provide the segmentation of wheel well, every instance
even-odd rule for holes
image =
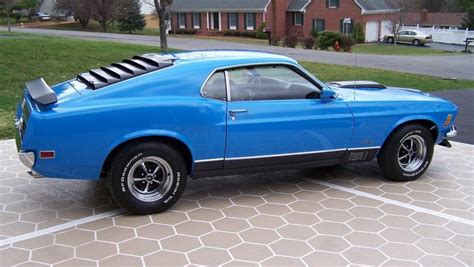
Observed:
[[[408,121],[403,123],[399,125],[394,129],[392,131],[387,138],[384,143],[388,141],[394,133],[404,126],[413,124],[418,125],[420,125],[426,128],[431,134],[433,138],[433,141],[436,141],[438,137],[438,134],[437,125],[433,122],[429,120],[411,120],[413,121]]]
[[[127,147],[132,146],[135,144],[143,142],[160,142],[168,144],[172,146],[178,150],[183,156],[185,160],[188,174],[191,174],[193,161],[192,160],[192,155],[190,149],[184,143],[177,139],[169,137],[157,136],[151,136],[147,137],[142,137],[134,139],[129,140],[117,146],[110,152],[105,161],[102,167],[101,173],[101,177],[106,177],[116,156],[118,155],[118,153]]]

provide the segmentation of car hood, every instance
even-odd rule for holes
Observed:
[[[393,87],[389,87],[384,89],[364,88],[359,88],[355,89],[351,88],[343,88],[331,87],[331,89],[335,91],[339,98],[349,102],[354,101],[410,101],[447,101],[416,89],[404,88]]]

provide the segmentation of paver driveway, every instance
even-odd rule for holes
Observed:
[[[13,141],[0,141],[0,265],[128,265],[184,265],[188,264],[211,265],[310,265],[395,265],[458,266],[474,264],[474,183],[472,179],[474,166],[474,146],[458,143],[451,149],[438,147],[431,169],[419,181],[407,183],[394,183],[383,180],[374,162],[349,166],[339,169],[299,170],[192,180],[183,198],[170,211],[150,216],[135,216],[117,211],[102,181],[92,182],[29,178],[17,160]]]

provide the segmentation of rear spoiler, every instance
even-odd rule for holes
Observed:
[[[26,82],[26,88],[29,94],[34,101],[40,104],[44,105],[48,105],[57,102],[57,97],[56,93],[52,90],[50,86],[49,87],[43,78],[38,78],[38,79]]]

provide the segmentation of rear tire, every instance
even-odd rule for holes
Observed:
[[[383,146],[378,156],[378,164],[384,175],[387,178],[394,181],[412,181],[422,176],[429,166],[431,162],[434,150],[434,141],[432,136],[426,128],[420,125],[412,124],[402,127],[393,134]]]
[[[392,37],[388,37],[387,40],[387,42],[393,44],[394,42],[394,38]]]
[[[416,46],[420,46],[421,43],[420,40],[416,39],[414,40],[413,41],[413,45]]]
[[[109,188],[116,201],[124,208],[137,214],[148,214],[161,212],[172,206],[180,197],[184,191],[186,185],[187,179],[186,165],[183,156],[175,149],[171,146],[163,143],[155,142],[145,142],[131,145],[120,151],[113,162],[108,177]]]

